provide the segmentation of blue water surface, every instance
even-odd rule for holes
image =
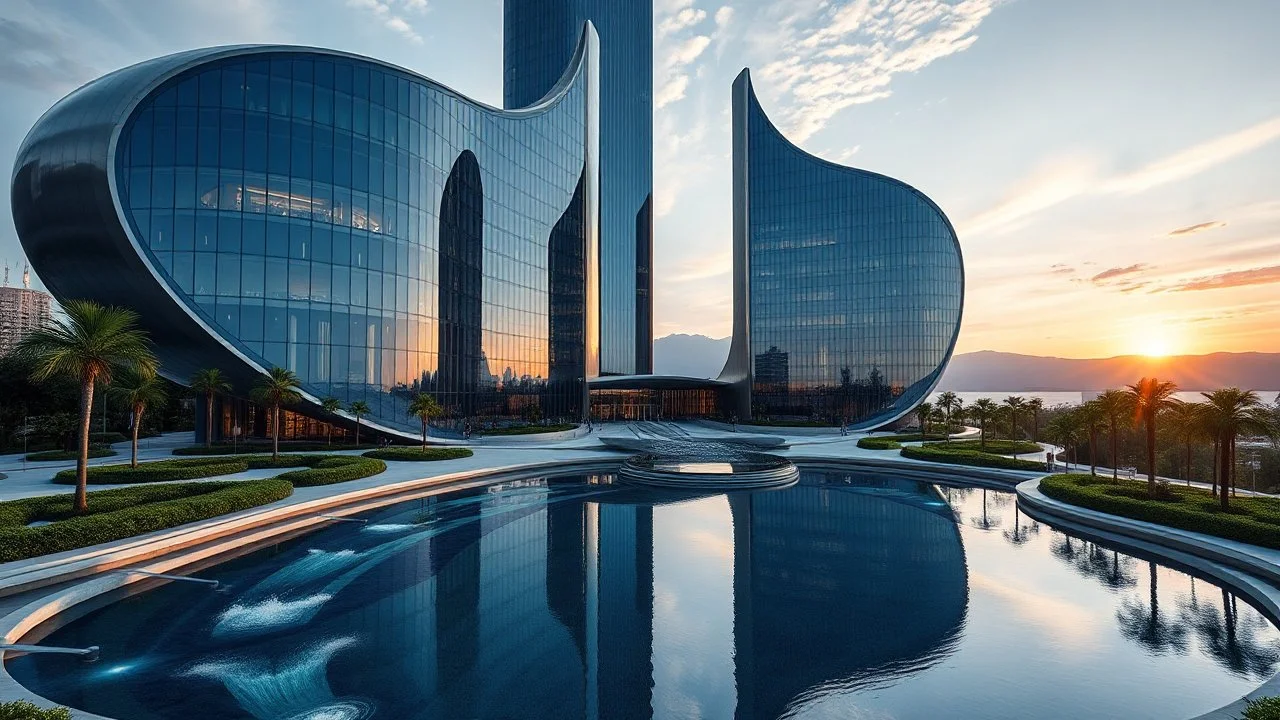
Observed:
[[[55,630],[42,642],[67,646],[101,645],[101,660],[90,665],[64,656],[25,656],[8,661],[8,670],[27,687],[60,703],[122,720],[278,720],[586,718],[1188,718],[1246,694],[1279,669],[1280,633],[1253,607],[1203,578],[1057,531],[1022,516],[1010,494],[862,474],[805,470],[796,487],[778,491],[684,498],[618,486],[608,474],[527,479],[407,501],[370,514],[368,524],[342,523],[199,572],[226,585],[224,593],[189,583],[173,583],[117,600]]]

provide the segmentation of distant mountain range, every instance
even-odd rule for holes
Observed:
[[[1171,381],[1188,391],[1210,390],[1230,386],[1261,390],[1280,390],[1280,353],[1216,353],[1205,355],[1186,355],[1157,358],[1132,355],[1098,359],[1073,359],[1036,356],[990,351],[954,355],[938,386],[939,390],[982,392],[1015,391],[1090,391],[1121,387],[1148,375]]]
[[[1223,353],[1163,357],[1129,356],[1095,359],[1075,359],[1035,356],[992,351],[982,351],[954,356],[938,386],[938,390],[977,392],[1023,391],[1064,392],[1085,392],[1117,387],[1134,382],[1145,375],[1173,381],[1186,391],[1207,390],[1230,386],[1261,390],[1280,390],[1280,353]],[[697,377],[716,377],[728,356],[730,338],[712,338],[701,335],[676,334],[656,339],[654,343],[654,366],[657,374]]]

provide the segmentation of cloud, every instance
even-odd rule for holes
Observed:
[[[55,23],[45,25],[8,18],[0,18],[0,47],[5,48],[0,54],[0,81],[30,89],[71,88],[90,80],[99,73],[79,59],[81,47],[73,39],[60,31]]]
[[[1131,195],[1191,177],[1260,147],[1280,138],[1280,116],[1242,130],[1203,142],[1130,172],[1115,174],[1104,173],[1097,158],[1089,155],[1066,156],[1053,159],[1038,168],[991,208],[978,213],[959,224],[964,235],[978,235],[1011,231],[1022,226],[1030,216],[1078,197],[1106,195]]]
[[[428,5],[426,0],[366,0],[347,0],[347,6],[369,12],[387,28],[399,34],[414,43],[419,44],[423,43],[423,39],[405,18],[396,11],[401,8],[414,12],[424,12]],[[393,10],[393,4],[398,8]]]
[[[715,14],[714,19],[716,27],[722,29],[729,25],[733,18],[735,12],[733,7],[725,5],[719,8]]]
[[[773,52],[786,55],[765,65],[760,72],[760,89],[780,111],[776,116],[794,142],[801,143],[825,127],[828,121],[844,108],[889,97],[894,76],[918,71],[938,60],[965,50],[977,40],[977,28],[991,12],[997,0],[854,0],[841,3],[812,3],[770,24],[768,42]]]
[[[1070,275],[1076,272],[1075,268],[1064,264],[1055,264],[1050,267],[1050,274],[1057,275]]]
[[[691,75],[699,75],[699,70],[694,65],[711,44],[715,33],[709,34],[697,31],[697,27],[704,24],[707,18],[707,11],[693,7],[692,0],[669,0],[657,10],[654,80],[655,90],[653,97],[655,108],[661,109],[684,98],[691,81]],[[715,18],[717,29],[721,28],[721,12],[717,11]]]
[[[1200,291],[1276,283],[1280,283],[1280,265],[1236,271],[1231,271],[1195,278],[1169,287],[1164,289],[1173,292]]]
[[[1169,236],[1178,236],[1189,235],[1226,226],[1226,223],[1221,221],[1210,221],[1196,224],[1176,229],[1168,233]]]
[[[1106,281],[1125,276],[1145,271],[1150,267],[1144,263],[1140,263],[1124,267],[1113,267],[1096,274],[1089,279],[1093,284],[1105,284]]]

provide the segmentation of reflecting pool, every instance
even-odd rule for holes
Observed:
[[[342,523],[200,572],[227,585],[224,593],[189,583],[173,583],[108,604],[52,632],[43,642],[68,646],[101,645],[101,660],[91,665],[61,656],[25,656],[6,663],[15,678],[49,699],[121,720],[319,720],[463,718],[1000,718],[1188,718],[1248,693],[1280,668],[1280,635],[1260,612],[1205,579],[1057,531],[1021,515],[1011,494],[906,481],[878,475],[805,470],[798,485],[775,491],[684,498],[617,484],[607,475],[538,478],[412,500],[367,515],[368,524]]]

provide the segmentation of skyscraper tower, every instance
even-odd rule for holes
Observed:
[[[592,21],[600,37],[600,310],[601,372],[607,374],[652,373],[652,117],[652,57],[653,51],[652,0],[504,0],[504,106],[510,110],[534,104],[554,86],[571,58],[584,21]]]

